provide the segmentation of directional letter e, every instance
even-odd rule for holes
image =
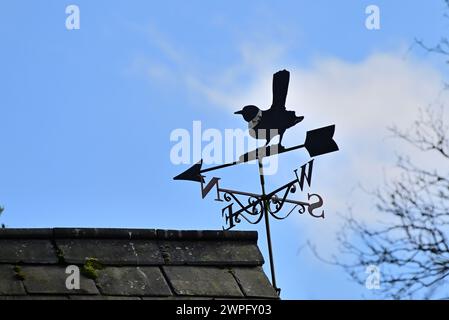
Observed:
[[[67,17],[66,20],[66,29],[69,30],[79,30],[80,28],[80,11],[78,6],[76,5],[70,5],[66,7],[65,13],[69,15]]]

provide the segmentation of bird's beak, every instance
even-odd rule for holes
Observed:
[[[234,112],[234,114],[242,114],[242,110]]]

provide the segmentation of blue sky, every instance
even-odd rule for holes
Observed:
[[[415,37],[436,43],[448,26],[443,1],[285,1],[132,1],[18,1],[2,2],[0,13],[0,88],[0,204],[7,208],[0,220],[10,227],[114,227],[192,229],[221,229],[220,207],[211,197],[202,201],[198,185],[172,181],[172,177],[187,167],[173,165],[170,160],[170,133],[177,128],[191,129],[193,120],[201,120],[203,128],[245,128],[245,123],[232,113],[245,104],[269,105],[271,97],[271,74],[285,68],[293,73],[287,105],[298,103],[296,111],[306,116],[303,126],[284,138],[287,145],[302,142],[304,131],[335,122],[341,151],[316,161],[313,186],[327,201],[325,209],[329,219],[317,220],[307,216],[290,217],[288,221],[274,222],[272,226],[278,281],[285,299],[376,297],[365,288],[355,284],[338,268],[322,264],[309,253],[299,250],[307,240],[318,243],[325,254],[333,254],[333,239],[338,223],[331,218],[352,204],[365,216],[375,207],[371,199],[353,191],[358,184],[378,185],[377,177],[394,162],[395,145],[385,147],[386,126],[392,123],[409,124],[417,109],[437,98],[446,72],[442,62],[413,45]],[[249,166],[223,172],[223,185],[258,192],[257,168]],[[308,160],[303,153],[292,160],[280,160],[281,170],[267,181],[272,188],[292,177],[292,170]],[[381,30],[371,31],[365,28],[365,8],[371,3],[380,7]],[[66,6],[73,3],[80,7],[81,29],[68,31],[65,27]],[[259,230],[260,245],[266,258],[264,228],[241,224],[237,230]]]

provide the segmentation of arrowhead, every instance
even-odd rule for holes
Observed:
[[[204,181],[202,176],[201,175],[201,169],[203,160],[200,160],[200,161],[182,173],[178,175],[173,178],[175,180],[182,180],[198,182],[202,182]]]
[[[313,157],[329,153],[334,152],[339,150],[338,146],[334,140],[333,141],[333,137],[335,130],[335,125],[329,126],[313,130],[307,132],[305,144],[305,147],[309,153],[311,157]]]

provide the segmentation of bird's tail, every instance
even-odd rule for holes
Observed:
[[[290,77],[290,73],[286,70],[283,70],[278,72],[273,75],[273,101],[272,106],[276,108],[285,109],[285,104],[287,96],[288,89]]]

